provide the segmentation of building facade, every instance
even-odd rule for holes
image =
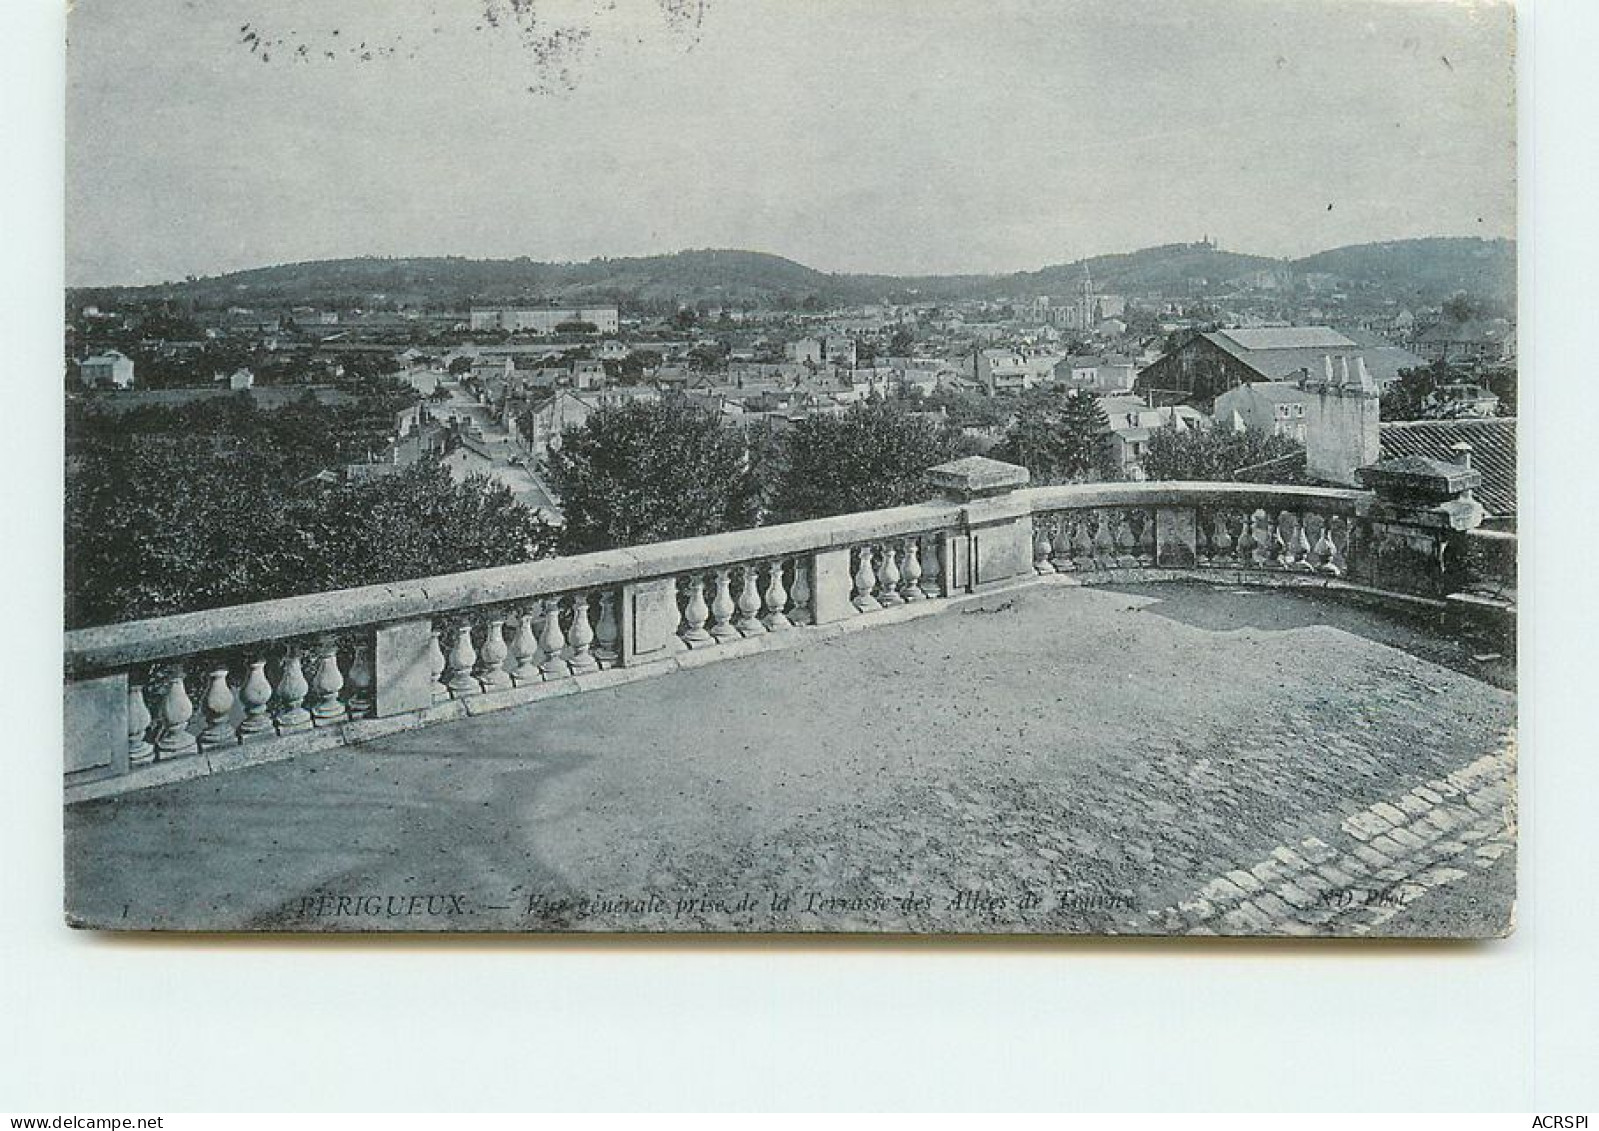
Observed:
[[[472,308],[469,315],[469,328],[473,331],[527,332],[542,334],[554,334],[564,324],[581,323],[592,325],[598,333],[613,334],[619,331],[619,309],[615,306],[585,306],[581,307],[497,308]]]
[[[129,389],[133,387],[135,378],[135,362],[115,349],[83,359],[79,364],[80,381],[87,387],[111,387],[119,389]]]

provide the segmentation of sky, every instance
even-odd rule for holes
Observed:
[[[68,41],[67,282],[76,285],[153,282],[276,263],[349,256],[451,255],[574,260],[722,246],[777,253],[826,271],[902,273],[1008,272],[1209,235],[1231,250],[1287,257],[1353,243],[1431,235],[1515,235],[1513,11],[1501,3],[1400,0],[358,0],[75,0]]]

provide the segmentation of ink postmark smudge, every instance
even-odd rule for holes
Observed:
[[[385,28],[369,18],[348,17],[315,29],[273,27],[255,20],[245,20],[237,27],[237,45],[262,64],[323,65],[413,60],[424,57],[438,42],[465,33],[496,37],[518,48],[526,67],[523,80],[527,92],[538,96],[574,90],[581,79],[583,66],[599,57],[606,32],[620,32],[626,19],[626,33],[641,42],[652,26],[677,41],[686,52],[699,42],[710,0],[479,0],[472,4],[430,6],[425,18],[409,20],[404,29]],[[654,21],[637,18],[643,9],[655,9]]]

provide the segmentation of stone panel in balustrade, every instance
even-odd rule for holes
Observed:
[[[1155,509],[1156,565],[1167,568],[1186,568],[1196,564],[1197,530],[1197,516],[1194,508],[1186,507],[1177,508],[1161,507]]]
[[[626,584],[622,589],[623,613],[620,620],[622,666],[665,660],[682,651],[683,645],[677,634],[681,618],[677,600],[677,582],[673,576]]]
[[[433,644],[431,619],[418,619],[381,626],[376,630],[373,662],[375,715],[389,716],[432,706],[437,685],[430,665]]]
[[[64,708],[65,769],[68,774],[99,769],[126,771],[128,759],[128,681],[125,673],[69,682],[65,685]]]

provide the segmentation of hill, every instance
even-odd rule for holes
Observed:
[[[1324,273],[1354,283],[1384,290],[1400,301],[1416,305],[1435,305],[1458,291],[1466,291],[1502,308],[1513,309],[1516,284],[1516,246],[1513,241],[1466,238],[1431,238],[1356,245],[1321,252],[1296,261],[1293,266],[1301,274]]]
[[[1011,276],[1019,287],[1031,287],[1041,294],[1070,294],[1078,290],[1086,267],[1097,290],[1125,294],[1154,293],[1178,295],[1191,293],[1280,263],[1274,259],[1222,250],[1209,243],[1165,245],[1122,254],[1100,256]]]
[[[1459,289],[1505,305],[1514,296],[1515,244],[1506,240],[1430,238],[1344,247],[1289,261],[1223,250],[1209,243],[1173,244],[1003,275],[910,276],[829,274],[776,255],[742,250],[691,250],[649,257],[596,259],[581,263],[550,263],[524,259],[482,260],[452,257],[338,259],[263,267],[217,276],[136,288],[79,288],[68,292],[75,303],[115,304],[119,299],[172,299],[201,310],[239,306],[414,307],[461,310],[475,303],[566,301],[610,302],[649,309],[669,308],[678,303],[716,302],[763,307],[824,309],[835,304],[922,299],[938,301],[1033,295],[1067,296],[1077,292],[1086,266],[1098,290],[1135,295],[1217,295],[1236,290],[1240,283],[1267,269],[1291,287],[1312,279],[1377,293],[1410,305],[1435,305]]]

